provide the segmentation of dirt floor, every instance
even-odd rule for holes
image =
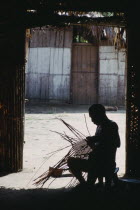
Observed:
[[[68,130],[57,118],[63,119],[67,122],[72,125],[84,134],[89,136],[86,126],[84,114],[85,115],[88,127],[91,135],[94,135],[96,127],[91,121],[88,115],[88,106],[57,105],[37,104],[31,104],[33,105],[26,104],[25,125],[24,163],[23,171],[3,176],[0,177],[0,206],[2,210],[26,210],[30,209],[39,210],[45,209],[50,210],[67,210],[71,209],[76,210],[90,209],[99,210],[103,209],[114,210],[132,210],[139,209],[139,197],[140,189],[139,184],[128,185],[127,183],[120,181],[117,187],[113,187],[109,192],[104,189],[99,189],[97,184],[96,188],[76,187],[65,188],[71,179],[71,177],[66,177],[55,179],[48,189],[49,182],[45,184],[43,188],[36,188],[33,184],[33,180],[47,170],[49,166],[52,166],[66,154],[69,148],[57,153],[48,159],[49,155],[46,154],[59,149],[68,145],[60,136],[52,131],[64,132],[70,135]],[[116,111],[107,111],[107,116],[111,119],[118,123],[121,140],[121,147],[117,153],[117,165],[120,169],[118,174],[121,178],[125,171],[125,131],[126,117],[125,110],[120,110]]]

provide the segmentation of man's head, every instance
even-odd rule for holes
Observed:
[[[93,105],[89,107],[89,116],[91,117],[92,121],[94,124],[99,125],[103,122],[106,117],[106,113],[105,108],[103,105],[99,104],[93,104]]]

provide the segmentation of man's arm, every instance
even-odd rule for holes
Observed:
[[[98,136],[88,136],[86,139],[87,145],[91,147],[93,149],[99,145],[100,145],[100,137]]]

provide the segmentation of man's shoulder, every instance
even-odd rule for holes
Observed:
[[[117,123],[115,121],[111,120],[109,120],[112,125],[116,125],[117,127]]]
[[[108,119],[107,124],[110,128],[110,126],[113,128],[118,128],[118,126],[116,122],[112,120]]]

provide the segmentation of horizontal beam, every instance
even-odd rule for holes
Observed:
[[[126,27],[126,22],[124,17],[117,16],[107,17],[95,17],[97,18],[84,16],[81,17],[73,15],[72,16],[53,14],[48,16],[46,12],[44,15],[39,14],[31,15],[28,14],[26,18],[27,18],[26,23],[26,27],[40,27],[44,25],[60,26],[75,25],[79,25],[83,24],[103,26],[114,27]]]
[[[40,8],[46,8],[49,12],[49,10],[60,11],[92,11],[113,12],[124,12],[127,10],[128,6],[128,0],[117,0],[116,4],[111,0],[72,0],[44,0],[42,1],[38,0],[32,1],[34,0],[26,0],[26,7],[27,9],[31,9],[40,10]]]
[[[20,14],[18,13],[13,19],[5,17],[0,23],[0,27],[2,31],[2,29],[5,31],[19,27],[30,28],[46,26],[52,26],[63,27],[71,25],[85,25],[83,24],[90,25],[106,26],[110,27],[126,27],[126,21],[124,16],[120,16],[102,17],[92,17],[82,16],[80,17],[76,15],[70,15],[72,16],[65,15],[61,15],[52,13],[42,12],[39,13],[35,12],[36,13],[30,12]]]

